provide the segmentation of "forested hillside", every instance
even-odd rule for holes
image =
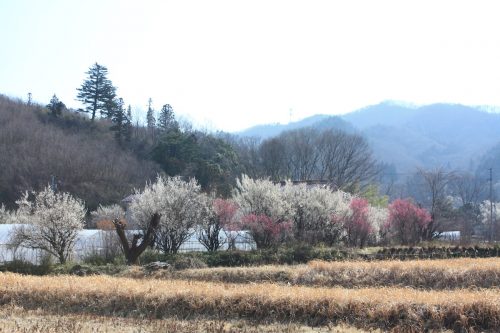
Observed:
[[[49,110],[38,105],[28,106],[24,103],[0,95],[0,202],[12,208],[15,202],[25,190],[37,190],[52,182],[53,177],[58,188],[71,193],[85,200],[88,206],[94,208],[96,205],[120,201],[125,195],[130,194],[134,187],[142,187],[147,180],[153,179],[160,170],[158,165],[150,161],[138,158],[132,151],[119,147],[109,129],[109,123],[105,120],[93,122],[73,112],[64,111],[57,117],[49,113]]]
[[[194,130],[188,125],[181,129],[171,109],[166,110],[170,118],[165,120],[165,113],[159,112],[158,121],[154,117],[154,110],[150,107],[152,122],[150,126],[132,125],[124,135],[117,135],[115,115],[92,119],[73,110],[67,110],[62,103],[62,109],[54,112],[50,103],[47,107],[32,105],[0,95],[0,202],[11,208],[15,207],[15,202],[25,190],[40,190],[49,183],[84,200],[90,209],[94,209],[100,204],[116,203],[160,174],[195,177],[205,191],[228,196],[237,177],[245,172],[232,145],[220,136]]]

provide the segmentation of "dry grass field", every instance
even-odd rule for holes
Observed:
[[[363,287],[378,287],[395,286],[437,290],[448,289],[479,288],[495,288],[500,287],[500,258],[461,258],[455,259],[399,261],[375,261],[371,262],[359,261],[333,262],[313,261],[306,265],[288,266],[271,266],[228,268],[214,268],[183,270],[176,270],[157,272],[150,276],[155,278],[234,283],[260,283],[265,282],[297,285],[331,287],[335,286],[348,288]],[[127,271],[124,276],[141,278],[145,275],[141,269]]]
[[[152,325],[165,325],[158,331],[171,331],[168,325],[187,325],[186,331],[231,332],[237,326],[231,326],[231,322],[244,320],[248,329],[257,325],[265,325],[256,331],[280,331],[301,332],[305,325],[326,328],[342,324],[366,330],[377,329],[398,332],[421,332],[431,330],[450,329],[457,332],[497,332],[500,327],[500,290],[496,286],[498,282],[498,260],[470,260],[461,259],[444,261],[349,263],[334,263],[312,262],[308,265],[293,267],[260,267],[244,269],[216,269],[184,271],[185,279],[132,278],[104,276],[78,277],[65,275],[38,277],[4,273],[0,274],[0,301],[2,308],[11,307],[21,308],[25,311],[40,311],[63,318],[74,316],[87,316],[93,320],[79,319],[72,321],[84,325],[97,321],[100,327],[106,327],[108,320],[115,320],[111,325],[129,325],[151,320]],[[436,272],[463,275],[467,272],[478,274],[495,272],[495,280],[489,281],[489,288],[472,288],[473,284],[469,282],[466,289],[454,287],[445,288],[441,285],[434,289],[426,282],[426,289],[412,288],[403,284],[382,288],[371,271],[378,267],[379,272],[390,271],[394,279],[408,282],[410,286],[419,285],[412,276],[402,280],[397,275],[402,273],[422,275],[426,272]],[[373,276],[363,281],[364,287],[352,282],[348,287],[334,283],[314,283],[318,278],[304,279],[304,270],[313,277],[337,275],[339,270],[347,274],[346,281],[350,278],[360,278],[369,273]],[[273,271],[295,275],[303,277],[294,279],[301,283],[276,283],[277,278],[254,278]],[[243,283],[215,282],[222,273],[254,277]],[[197,274],[210,281],[194,281],[190,278]]]
[[[13,306],[5,306],[0,309],[0,332],[11,333],[129,333],[158,333],[190,333],[195,332],[218,333],[277,333],[281,332],[292,333],[360,333],[367,332],[351,327],[339,326],[312,327],[296,324],[281,324],[277,323],[266,325],[259,325],[240,320],[224,321],[197,319],[193,320],[171,319],[159,319],[153,320],[147,319],[75,314],[56,315],[48,313],[42,310],[27,310]],[[382,332],[378,330],[373,332]]]

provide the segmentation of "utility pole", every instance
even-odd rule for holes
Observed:
[[[489,191],[490,211],[490,221],[489,240],[490,242],[494,239],[493,234],[494,229],[493,228],[493,199],[492,192],[493,194],[492,187],[492,168],[489,168],[489,182],[490,186]]]

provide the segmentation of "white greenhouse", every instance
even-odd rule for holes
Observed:
[[[80,231],[77,240],[71,260],[78,262],[82,261],[85,257],[96,254],[103,254],[108,250],[110,246],[119,246],[117,242],[117,237],[114,231],[106,231],[95,229],[85,229]],[[16,227],[22,226],[18,224],[0,224],[0,263],[9,262],[15,260],[22,260],[35,264],[39,264],[48,254],[42,250],[35,250],[22,247],[16,248],[10,244],[10,238]],[[245,251],[255,249],[256,246],[247,231],[234,231],[231,238],[234,238],[234,245],[236,249]],[[196,234],[193,229],[191,237],[183,243],[179,250],[180,252],[201,251],[206,251],[205,247],[199,242]],[[221,232],[220,237],[224,244],[220,250],[226,250],[228,246],[225,233]],[[131,230],[127,232],[135,232]]]

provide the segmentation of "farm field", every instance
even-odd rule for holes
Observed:
[[[37,277],[8,273],[0,273],[0,294],[1,310],[0,331],[36,331],[36,324],[57,332],[58,326],[75,327],[75,331],[103,332],[194,331],[219,332],[320,332],[353,332],[374,330],[400,332],[441,331],[445,329],[459,332],[463,329],[495,333],[500,326],[500,291],[498,287],[500,264],[498,259],[452,259],[431,261],[343,262],[327,262],[313,261],[307,265],[240,268],[215,268],[156,273],[146,278],[136,267],[125,274],[135,277],[98,276],[79,277],[66,275]],[[383,288],[374,273],[364,281],[360,278],[376,268],[381,272],[389,271],[398,282]],[[442,283],[430,284],[446,274],[449,287]],[[435,276],[421,283],[426,272]],[[343,274],[347,276],[337,284],[333,281]],[[452,274],[455,274],[457,285],[453,285]],[[314,283],[325,278],[327,283]],[[406,278],[398,277],[405,270]],[[282,277],[288,274],[291,278],[287,280]],[[349,286],[344,282],[353,279]],[[477,280],[489,278],[488,282]],[[307,280],[303,274],[310,274]]]
[[[362,261],[329,262],[314,260],[305,265],[287,266],[274,265],[253,267],[188,269],[184,270],[167,270],[153,273],[150,277],[215,282],[238,283],[259,283],[263,282],[292,284],[296,285],[329,287],[334,286],[347,288],[396,286],[435,290],[446,289],[473,288],[495,288],[500,287],[500,258],[459,258],[456,259],[422,260],[400,261],[393,260],[368,262]],[[132,269],[124,274],[129,277],[143,277],[144,273],[139,269]]]
[[[147,319],[117,317],[93,315],[77,315],[73,314],[57,315],[48,313],[41,310],[26,310],[13,306],[7,306],[0,310],[0,332],[17,333],[133,333],[161,332],[163,333],[172,332],[184,333],[193,332],[220,333],[237,333],[241,332],[250,333],[276,333],[280,332],[295,333],[319,333],[323,332],[336,333],[362,333],[366,331],[347,326],[313,327],[295,324],[279,324],[259,325],[239,320],[227,321],[221,321],[205,319],[186,320],[178,319],[157,319],[153,320]],[[381,332],[379,329],[371,332]]]

